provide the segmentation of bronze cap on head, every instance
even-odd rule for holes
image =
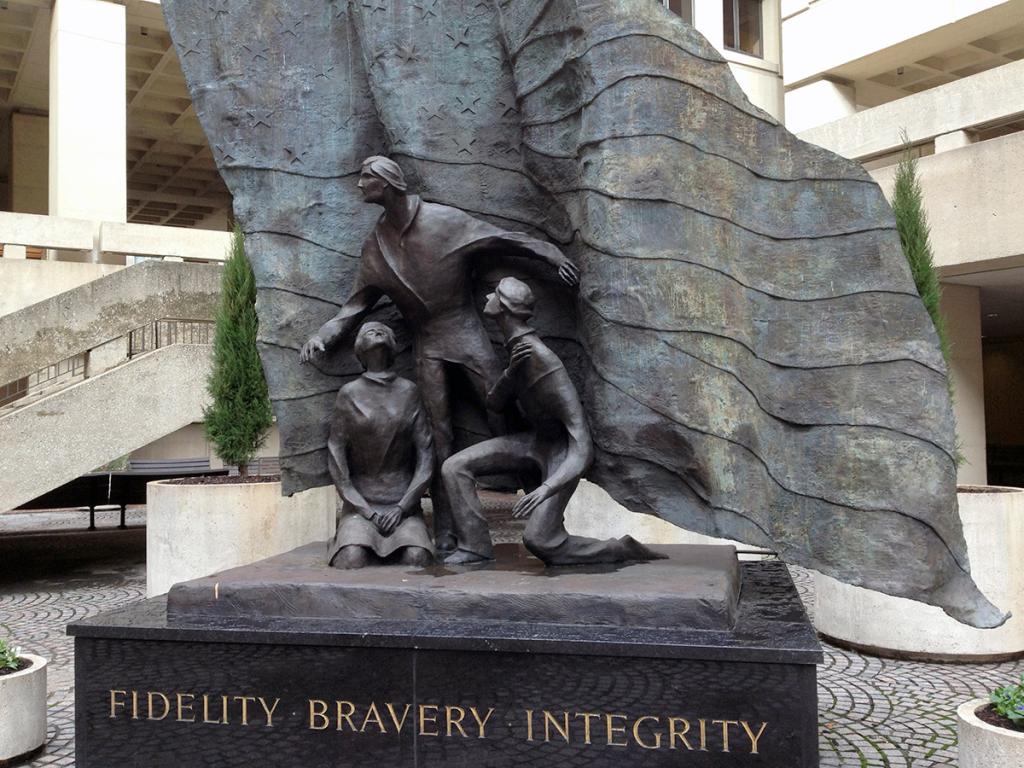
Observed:
[[[515,277],[505,277],[498,284],[495,290],[495,294],[504,309],[514,316],[525,319],[533,315],[535,300],[533,293],[528,285]]]

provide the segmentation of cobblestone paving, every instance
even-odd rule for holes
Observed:
[[[825,646],[825,663],[819,670],[821,768],[956,768],[955,707],[962,701],[985,694],[991,688],[1017,679],[1024,670],[1024,662],[972,665],[946,665],[882,660]],[[40,573],[29,578],[15,578],[6,555],[17,543],[18,536],[0,536],[0,621],[8,626],[21,645],[49,658],[49,741],[43,754],[26,764],[32,768],[44,766],[74,766],[73,673],[73,643],[63,632],[67,623],[127,604],[145,596],[144,541],[139,528],[122,531],[59,533],[50,545],[67,550],[69,538],[77,550],[90,544],[88,537],[105,537],[105,555],[102,561],[76,565],[57,574]],[[813,582],[805,571],[794,567],[793,575],[808,608],[813,611]],[[518,533],[512,525],[502,525],[499,538],[513,541]],[[0,534],[12,530],[10,515],[0,515]],[[58,516],[57,523],[40,518],[52,530],[66,527]],[[34,537],[32,546],[46,546],[45,537]],[[19,520],[19,531],[30,528]]]

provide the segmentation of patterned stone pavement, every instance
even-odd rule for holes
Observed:
[[[81,532],[82,522],[63,513],[49,513],[31,520],[13,514],[0,515],[0,623],[6,624],[21,645],[49,659],[49,741],[44,752],[27,766],[74,766],[73,675],[73,644],[63,631],[67,623],[124,605],[145,596],[144,544],[143,511],[134,510],[128,521],[137,525],[124,532],[111,529],[117,520],[101,522],[101,531]],[[883,660],[826,646],[826,659],[819,671],[819,698],[822,768],[956,768],[955,708],[962,700],[985,695],[990,688],[1018,679],[1024,668],[1022,661],[999,664],[947,665]],[[810,611],[814,605],[813,582],[805,571],[793,567],[794,578]],[[508,524],[501,526],[499,538],[514,540],[517,531]],[[81,560],[81,552],[98,553],[89,560]],[[28,532],[39,527],[48,530],[44,536]]]

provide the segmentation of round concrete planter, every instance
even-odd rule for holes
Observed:
[[[817,603],[814,618],[815,627],[826,638],[838,644],[881,656],[945,661],[990,660],[1024,657],[1024,569],[1019,568],[1024,559],[1024,490],[989,486],[962,486],[957,496],[973,576],[980,589],[1000,608],[1014,615],[1003,627],[991,630],[977,630],[958,623],[936,607],[844,584],[822,574],[815,574]]]
[[[990,702],[984,698],[965,702],[957,710],[958,728],[959,768],[1009,768],[1009,766],[1024,766],[1024,733],[997,727],[980,720],[975,713],[979,709]]]
[[[47,661],[41,657],[25,654],[21,658],[32,662],[30,667],[11,674],[0,676],[0,764],[8,760],[12,763],[32,754],[42,746],[46,740],[47,720],[46,698],[47,694]]]
[[[147,489],[147,595],[152,596],[166,593],[175,583],[205,576],[226,569],[252,563],[315,541],[325,541],[335,534],[336,493],[333,487],[313,489],[288,498],[281,497],[281,482],[192,485],[176,484],[171,481],[150,482]]]

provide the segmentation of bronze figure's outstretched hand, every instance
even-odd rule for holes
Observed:
[[[563,257],[563,261],[558,267],[558,274],[561,280],[567,285],[571,287],[576,287],[579,283],[580,271],[576,264],[567,258]]]
[[[300,351],[300,363],[305,363],[322,355],[325,351],[325,343],[320,335],[314,335],[305,343]]]
[[[545,482],[524,496],[514,505],[512,512],[512,517],[516,519],[522,519],[530,516],[536,507],[549,498],[552,494],[552,490]]]

